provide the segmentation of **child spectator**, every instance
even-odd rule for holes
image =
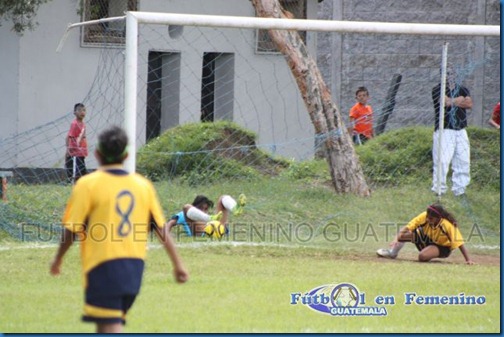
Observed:
[[[83,121],[86,115],[86,109],[83,103],[77,103],[74,107],[74,112],[75,118],[72,122],[66,139],[66,147],[65,166],[67,173],[67,178],[74,184],[79,178],[87,173],[85,158],[88,154],[88,148],[87,144],[85,123]]]
[[[372,138],[374,134],[373,129],[373,111],[371,106],[367,104],[369,97],[369,93],[366,87],[362,86],[357,89],[356,94],[356,98],[357,102],[350,110],[349,116],[351,120],[352,126],[352,138],[355,144],[362,145],[368,140]]]

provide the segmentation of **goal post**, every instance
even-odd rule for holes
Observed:
[[[138,24],[167,25],[233,28],[321,31],[347,33],[392,34],[427,35],[468,36],[500,36],[500,26],[474,25],[437,24],[399,23],[311,20],[250,17],[224,16],[145,12],[136,12],[128,11],[126,15],[126,48],[125,75],[125,128],[131,140],[131,148],[136,149],[136,116],[137,102],[136,98],[137,84]],[[131,172],[135,172],[136,158],[135,150],[131,153],[125,163],[126,169]]]
[[[90,154],[94,152],[99,132],[109,125],[122,125],[130,138],[128,171],[138,171],[180,190],[179,197],[186,199],[189,186],[225,181],[231,188],[249,180],[277,180],[290,186],[291,179],[314,179],[317,186],[325,186],[330,178],[325,160],[315,160],[319,144],[328,138],[348,137],[349,110],[355,103],[355,89],[365,85],[369,90],[376,124],[385,108],[392,107],[377,139],[356,147],[368,185],[375,191],[403,185],[419,191],[423,198],[431,197],[432,161],[434,114],[432,87],[439,85],[442,45],[449,42],[450,50],[449,63],[454,64],[461,79],[474,97],[480,100],[478,119],[469,120],[470,124],[486,127],[489,112],[498,100],[499,26],[410,24],[215,16],[160,13],[127,12],[124,16],[70,24],[57,49],[65,48],[64,38],[74,38],[81,27],[99,25],[91,45],[83,45],[85,35],[76,38],[68,60],[83,52],[82,60],[91,60],[85,67],[70,67],[71,63],[64,63],[87,87],[76,89],[63,81],[68,94],[78,95],[88,110],[85,121]],[[61,210],[70,190],[64,166],[65,138],[73,118],[71,111],[59,111],[42,124],[2,139],[0,146],[0,169],[14,173],[9,183],[9,200],[0,211],[0,227],[16,233],[19,223],[48,225],[59,223]],[[288,63],[267,39],[267,29],[301,30],[310,54],[330,41],[341,40],[341,49],[326,57],[338,57],[338,92],[330,93],[345,120],[342,128],[319,134],[313,124]],[[500,186],[499,137],[490,131],[474,127],[470,136],[486,137],[484,148],[470,147],[475,154],[471,169],[473,190],[494,195]],[[400,75],[400,88],[389,96],[390,78]],[[91,154],[86,159],[86,165],[91,171],[100,165]],[[322,52],[316,66],[331,73]],[[266,195],[278,195],[273,182],[261,191]],[[481,169],[479,159],[491,157],[491,165]],[[168,201],[168,207],[172,212],[181,201]],[[34,194],[39,202],[26,209]],[[208,130],[221,132],[199,138]],[[475,223],[485,220],[476,214]]]

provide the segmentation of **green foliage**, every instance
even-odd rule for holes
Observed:
[[[500,140],[500,130],[469,127],[467,131],[471,146],[471,185],[481,189],[489,187],[496,190],[500,190],[500,161],[501,157]]]
[[[308,161],[290,161],[288,167],[282,171],[281,175],[293,180],[301,180],[306,182],[316,180],[326,180],[330,179],[327,162],[324,160],[320,160],[316,160]]]
[[[409,127],[395,130],[385,133],[369,141],[364,145],[356,148],[360,161],[369,184],[385,186],[398,186],[402,184],[432,179],[432,128],[424,127]],[[478,188],[485,188],[500,189],[500,144],[499,133],[495,130],[485,128],[469,127],[468,131],[471,147],[471,175],[472,179],[471,186]]]
[[[213,123],[198,123],[182,125],[168,130],[159,137],[152,140],[139,150],[138,155],[137,168],[139,172],[154,180],[159,180],[181,176],[183,180],[191,184],[211,183],[219,179],[253,179],[262,173],[277,174],[279,166],[286,166],[288,162],[273,158],[257,148],[255,142],[256,136],[251,132],[242,128],[231,122],[220,121]]]
[[[363,146],[358,146],[356,149],[368,183],[373,184],[389,185],[396,186],[412,180],[421,179],[427,179],[430,175],[432,164],[432,157],[431,153],[432,141],[432,130],[428,128],[418,127],[400,128],[399,129],[385,133],[368,142]]]
[[[38,10],[39,6],[51,0],[2,0],[0,3],[0,26],[3,21],[11,20],[13,24],[12,30],[20,34],[22,34],[26,30],[34,30],[37,23],[33,22]]]

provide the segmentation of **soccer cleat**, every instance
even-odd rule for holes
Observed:
[[[233,210],[233,215],[240,215],[243,213],[243,209],[246,204],[246,198],[245,194],[240,194],[238,198],[238,202],[234,209]]]
[[[379,257],[389,258],[391,259],[395,259],[397,256],[397,254],[394,255],[390,249],[378,249],[377,252],[376,252]]]
[[[221,219],[223,215],[222,211],[220,211],[216,214],[212,215],[210,215],[210,220],[213,221],[220,221],[220,219]]]

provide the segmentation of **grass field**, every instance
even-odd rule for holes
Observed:
[[[129,315],[125,332],[353,332],[357,333],[378,332],[453,332],[492,333],[499,332],[500,316],[499,265],[484,265],[466,266],[462,264],[445,262],[422,264],[408,260],[396,261],[385,261],[370,256],[338,256],[330,250],[315,250],[299,248],[234,246],[229,244],[213,243],[193,247],[181,245],[180,251],[191,273],[191,280],[183,285],[175,284],[171,276],[171,269],[164,252],[158,247],[151,247],[142,291]],[[7,249],[1,252],[1,273],[8,276],[0,280],[2,332],[92,332],[94,327],[79,320],[82,299],[77,248],[68,256],[63,276],[51,278],[46,269],[54,252],[52,248]],[[290,305],[290,293],[305,292],[319,285],[350,282],[366,293],[366,300],[370,306],[377,295],[393,295],[396,301],[395,305],[386,305],[388,317],[334,317],[311,310],[303,305]],[[414,292],[420,295],[485,295],[486,304],[473,306],[404,305],[404,292]]]
[[[174,234],[181,255],[190,273],[190,281],[180,286],[174,282],[168,258],[155,239],[151,240],[142,290],[129,314],[125,332],[235,333],[258,332],[289,333],[499,333],[501,324],[500,263],[500,152],[495,142],[497,133],[481,128],[470,129],[472,181],[465,198],[456,198],[450,192],[441,198],[443,205],[455,215],[475,265],[466,265],[458,249],[448,258],[425,263],[416,262],[417,253],[413,245],[407,244],[396,261],[376,258],[375,250],[388,246],[398,229],[436,200],[430,190],[430,155],[431,129],[416,128],[390,132],[357,149],[367,177],[373,184],[372,195],[368,198],[335,194],[330,186],[326,163],[322,161],[291,163],[271,178],[251,173],[247,165],[228,164],[227,168],[242,179],[214,178],[212,170],[202,172],[197,164],[190,173],[176,177],[163,177],[166,165],[153,161],[157,156],[144,158],[144,168],[153,163],[150,176],[161,178],[156,187],[167,218],[200,193],[214,200],[221,194],[246,194],[248,198],[246,212],[240,217],[231,217],[231,235],[221,242],[198,238],[193,239]],[[49,264],[55,253],[60,228],[58,224],[70,191],[70,185],[9,185],[9,202],[0,205],[0,332],[14,333],[65,332],[94,332],[94,325],[80,322],[83,299],[78,246],[72,247],[64,262],[62,275],[56,278],[49,276]],[[327,284],[331,290],[344,283],[351,283],[365,299],[360,308],[378,307],[386,310],[387,316],[333,316],[292,301],[292,294],[303,295]],[[407,302],[413,293],[420,300],[445,297],[474,297],[486,303],[469,305],[436,305]],[[412,139],[402,151],[396,151],[407,139]],[[160,151],[166,151],[166,144],[161,144]]]
[[[230,238],[221,242],[176,237],[179,251],[190,272],[190,281],[182,286],[173,281],[169,259],[154,239],[150,246],[142,291],[129,314],[125,332],[269,332],[424,333],[500,333],[500,192],[469,188],[466,199],[458,199],[448,194],[442,202],[458,217],[469,251],[477,264],[472,266],[465,265],[460,252],[455,250],[449,258],[428,263],[418,263],[413,245],[406,245],[397,261],[376,258],[376,248],[386,247],[398,225],[402,225],[434,201],[428,181],[391,188],[376,188],[370,198],[334,194],[325,184],[311,180],[292,182],[286,177],[261,181],[237,182],[210,185],[197,188],[165,182],[155,184],[168,216],[199,193],[204,193],[214,199],[223,192],[235,195],[244,191],[248,197],[247,211],[241,218],[233,218],[233,230]],[[80,322],[83,298],[77,245],[71,249],[64,262],[62,275],[56,278],[49,276],[48,267],[56,249],[55,243],[48,240],[36,242],[19,242],[4,235],[0,247],[0,331],[16,333],[59,332],[94,332],[94,325]],[[291,293],[305,293],[319,286],[352,282],[365,296],[367,306],[378,306],[373,302],[377,296],[393,296],[396,303],[383,305],[389,314],[384,317],[339,317],[319,312],[301,304],[291,305]],[[405,305],[405,294],[413,292],[421,296],[485,296],[486,302],[482,305]],[[9,190],[12,202],[16,201],[16,186]]]

